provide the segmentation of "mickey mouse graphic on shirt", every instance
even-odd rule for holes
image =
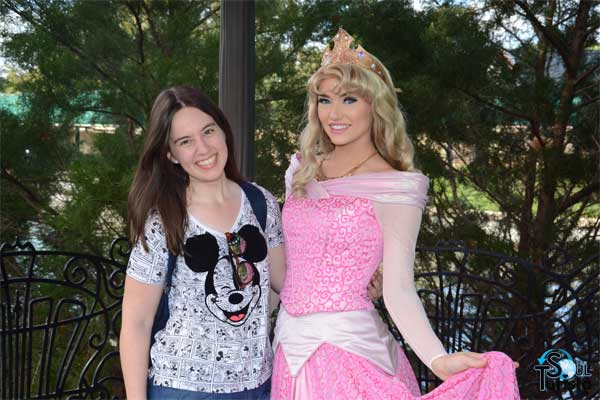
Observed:
[[[246,224],[238,232],[226,233],[227,245],[227,255],[220,257],[220,250],[216,238],[208,232],[188,238],[184,246],[184,257],[186,265],[193,271],[198,273],[207,272],[205,283],[205,302],[209,310],[216,318],[233,326],[239,326],[245,323],[261,297],[260,275],[255,264],[265,259],[267,255],[267,244],[259,229],[252,225]]]

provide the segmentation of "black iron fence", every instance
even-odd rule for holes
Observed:
[[[572,259],[556,251],[549,254],[543,265],[484,251],[469,249],[460,244],[447,243],[418,250],[416,280],[420,295],[435,330],[449,350],[504,351],[521,364],[517,372],[522,398],[593,398],[600,396],[599,369],[599,254],[582,259]],[[112,243],[108,258],[55,251],[38,251],[30,244],[5,244],[0,247],[1,290],[0,359],[0,398],[18,399],[91,398],[125,398],[118,357],[118,336],[120,325],[122,292],[129,249],[126,239],[120,238]],[[380,302],[380,312],[407,351],[423,391],[427,391],[439,383],[406,346]],[[553,370],[564,375],[552,376]],[[553,362],[560,367],[552,369]]]
[[[486,251],[470,249],[459,243],[440,243],[436,247],[419,249],[415,268],[422,272],[415,275],[418,291],[434,329],[446,347],[452,351],[503,351],[520,363],[517,374],[521,396],[525,398],[588,399],[600,397],[600,341],[599,252],[584,258],[573,258],[556,249],[548,253],[542,266],[520,259]],[[423,392],[428,391],[440,382],[410,351],[382,306],[381,313],[396,337],[407,351]],[[558,368],[553,368],[552,363],[559,364]]]
[[[37,251],[30,243],[9,245],[4,243],[0,249],[1,290],[0,363],[0,399],[113,398],[125,398],[118,356],[118,335],[120,327],[121,305],[128,249],[127,240],[119,239],[112,243],[109,258],[103,258],[91,255],[51,251]]]

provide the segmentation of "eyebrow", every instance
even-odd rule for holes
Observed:
[[[338,97],[344,97],[353,96],[353,97],[357,96],[357,95],[350,92],[342,92],[338,94],[336,93],[333,94],[337,96]],[[316,92],[316,95],[319,97],[324,97],[328,98],[330,97],[326,94],[318,92]]]
[[[215,122],[211,122],[209,123],[202,128],[201,131],[203,131],[212,126],[216,126],[217,124]]]
[[[205,131],[208,128],[217,126],[216,122],[211,122],[207,124],[201,129],[201,131]],[[180,137],[174,140],[173,139],[173,143],[177,143],[182,140],[185,139],[189,138],[191,135],[187,134],[185,135]]]
[[[177,144],[178,142],[182,140],[187,139],[191,136],[190,135],[187,135],[183,136],[173,140],[173,143]]]

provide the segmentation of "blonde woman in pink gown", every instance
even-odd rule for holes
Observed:
[[[286,257],[286,270],[273,346],[275,351],[271,398],[276,400],[387,399],[519,399],[514,369],[516,365],[509,357],[500,352],[478,353],[463,352],[448,354],[432,330],[414,286],[413,267],[416,242],[427,197],[428,179],[413,167],[413,146],[407,135],[389,72],[380,62],[361,47],[350,48],[352,38],[341,29],[334,39],[335,47],[325,52],[321,68],[309,79],[307,125],[301,136],[299,153],[293,156],[286,175],[286,200],[283,210],[283,228]],[[368,280],[383,261],[383,296],[389,312],[404,338],[422,362],[445,382],[422,398],[414,373],[404,353],[382,322],[367,295]]]

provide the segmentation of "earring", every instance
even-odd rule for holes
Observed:
[[[170,160],[175,164],[179,164],[179,161],[173,158],[173,159]]]

